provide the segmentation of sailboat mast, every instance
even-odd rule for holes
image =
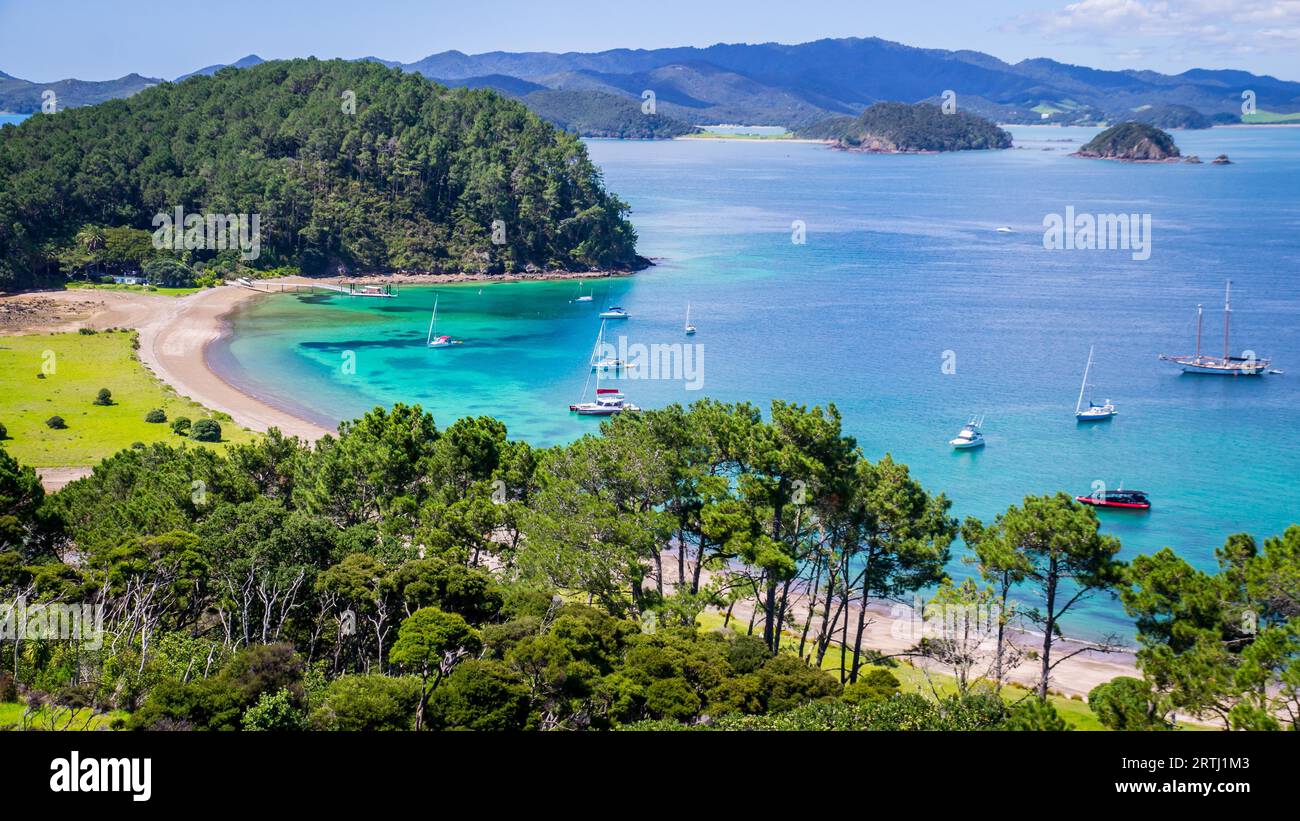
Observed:
[[[433,333],[436,323],[437,296],[435,296],[435,305],[432,313],[426,341],[426,345],[431,344]]]
[[[1196,359],[1199,363],[1201,357],[1202,319],[1203,315],[1203,306],[1198,303],[1197,310],[1198,313],[1196,343]]]
[[[1230,315],[1231,311],[1230,304],[1230,296],[1231,280],[1228,280],[1226,285],[1225,294],[1224,323],[1224,362],[1227,363],[1229,356],[1229,337]]]
[[[1082,401],[1087,384],[1087,381],[1093,356],[1094,346],[1090,346],[1088,359],[1076,406],[1076,416],[1080,413]]]

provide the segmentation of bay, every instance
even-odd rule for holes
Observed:
[[[396,402],[421,403],[444,425],[463,415],[493,415],[507,422],[512,436],[549,446],[599,429],[595,420],[570,416],[566,406],[591,388],[588,362],[604,306],[618,303],[633,315],[606,330],[614,344],[694,344],[704,366],[699,391],[682,379],[620,381],[630,400],[646,408],[710,397],[728,401],[834,403],[869,458],[891,453],[933,490],[949,494],[955,515],[990,518],[1030,493],[1088,494],[1096,483],[1147,490],[1154,501],[1150,514],[1101,513],[1105,528],[1123,541],[1125,558],[1169,546],[1199,567],[1214,567],[1213,550],[1238,531],[1263,539],[1300,520],[1300,456],[1288,438],[1300,425],[1300,238],[1300,129],[1239,127],[1173,133],[1184,154],[1198,154],[1207,164],[1132,165],[1068,157],[1095,129],[1011,127],[1016,147],[1008,151],[896,156],[841,153],[816,144],[770,141],[587,142],[609,188],[630,204],[641,251],[658,265],[628,278],[403,288],[394,300],[277,296],[259,300],[233,318],[231,336],[209,349],[210,363],[233,382],[267,400],[329,425]],[[1124,251],[1044,249],[1043,220],[1072,206],[1077,213],[1149,213],[1153,239],[1149,260]],[[1287,375],[1243,380],[1185,376],[1155,356],[1192,352],[1198,302],[1206,306],[1205,349],[1220,352],[1224,280],[1233,279],[1232,348],[1269,356]],[[1080,426],[1072,415],[1088,350],[1094,344],[1094,398],[1113,400],[1121,412],[1113,422]],[[1071,624],[1075,635],[1132,634],[1117,602],[1093,599]],[[946,444],[971,414],[985,414],[986,449],[958,454]],[[436,291],[440,332],[466,339],[465,346],[430,351],[423,344]],[[698,335],[681,333],[688,300]],[[970,573],[959,545],[953,575]],[[1214,167],[1207,160],[1223,152],[1234,164]],[[595,293],[592,303],[572,302],[579,293]]]

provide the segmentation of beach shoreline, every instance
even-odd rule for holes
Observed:
[[[42,324],[18,332],[74,331],[80,327],[99,329],[129,327],[139,332],[139,361],[165,384],[211,410],[227,414],[239,425],[260,432],[273,427],[312,443],[333,430],[271,404],[224,378],[208,361],[209,348],[230,333],[230,316],[267,293],[235,285],[226,285],[177,298],[144,292],[84,291],[39,292],[0,299],[0,305],[24,298],[39,301],[40,306],[63,305],[58,315],[48,315]],[[1132,652],[1102,653],[1086,649],[1061,664],[1052,674],[1052,691],[1063,695],[1085,697],[1094,686],[1122,675],[1137,675]],[[907,616],[892,611],[887,603],[869,602],[864,645],[887,655],[906,656],[915,643],[906,626]],[[89,467],[43,468],[42,477],[50,491],[91,472]],[[425,276],[403,281],[409,284],[451,284],[477,281],[462,275]],[[1009,674],[1008,680],[1031,687],[1036,677],[1035,665],[1027,661]],[[752,615],[752,601],[736,605],[731,616],[734,629],[744,631]],[[795,590],[791,603],[789,629],[806,617],[808,602]],[[1031,650],[1042,639],[1022,633],[1016,642]],[[1083,647],[1078,642],[1062,641],[1057,652],[1066,653]],[[266,283],[312,284],[311,278],[295,277]],[[591,273],[550,278],[597,278]],[[850,619],[856,623],[857,604],[850,607]],[[393,278],[377,277],[370,281],[393,282]],[[923,668],[930,665],[914,658],[913,663]],[[349,281],[365,281],[359,276]]]

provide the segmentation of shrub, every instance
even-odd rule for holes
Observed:
[[[210,442],[220,442],[222,433],[221,425],[215,420],[211,419],[201,419],[194,423],[190,430],[190,438],[197,441]]]
[[[329,683],[321,705],[311,713],[311,727],[317,730],[366,731],[385,731],[410,730],[419,698],[420,682],[417,678],[373,675],[345,675]]]
[[[171,428],[174,433],[178,435],[188,435],[191,427],[191,420],[187,417],[182,416],[175,419],[171,424]]]
[[[1064,731],[1070,729],[1051,703],[1034,698],[1029,698],[1012,708],[1004,729],[1016,731]]]
[[[105,406],[113,405],[111,391],[106,388],[101,388],[98,393],[94,401],[94,405]]]
[[[2,422],[0,425],[0,440],[8,439],[7,433],[7,429]]]
[[[82,335],[92,335],[96,334],[96,330],[86,327],[82,327],[78,329],[78,333]]]
[[[62,417],[56,415],[46,419],[45,424],[52,429],[65,429],[67,426]]]
[[[295,706],[293,696],[287,689],[281,689],[274,692],[264,691],[256,702],[245,711],[241,720],[242,728],[247,731],[292,731],[304,729],[305,717],[302,711]]]
[[[845,687],[842,698],[846,703],[855,704],[865,703],[887,699],[898,693],[901,685],[899,679],[887,670],[879,668],[871,668],[859,674],[858,681]]]
[[[151,409],[145,416],[145,421],[148,423],[165,423],[167,420],[165,412],[160,409]]]

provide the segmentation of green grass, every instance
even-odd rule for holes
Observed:
[[[28,727],[35,730],[62,729],[66,726],[68,730],[89,730],[106,729],[116,718],[126,718],[129,714],[122,711],[114,711],[108,714],[96,714],[88,708],[79,708],[74,711],[64,707],[42,707],[36,714],[28,719]],[[21,729],[26,705],[20,702],[0,702],[0,729],[7,727],[14,729]]]
[[[3,445],[20,462],[37,467],[90,466],[134,443],[181,442],[223,449],[226,443],[252,441],[256,435],[237,426],[223,414],[215,414],[180,396],[148,372],[135,358],[132,343],[135,334],[121,331],[92,334],[66,333],[0,337],[0,420],[9,434]],[[223,443],[203,444],[172,434],[169,422],[177,417],[216,418],[222,425]],[[146,414],[152,408],[163,408],[169,421],[158,425],[143,421]],[[109,388],[114,404],[100,407],[93,403],[99,388]],[[65,430],[52,430],[44,422],[56,414],[68,424]],[[45,362],[52,362],[54,371],[39,379]]]
[[[1257,110],[1254,114],[1243,115],[1241,119],[1243,123],[1251,124],[1289,122],[1300,122],[1300,112],[1286,114],[1261,110]]]
[[[683,135],[676,139],[698,139],[702,138],[715,139],[756,140],[788,140],[793,139],[793,134],[789,132],[781,134],[746,134],[725,132],[704,131]]]
[[[149,293],[154,293],[167,296],[185,296],[205,289],[198,287],[174,287],[92,283],[86,282],[70,282],[66,284],[67,289],[84,290],[107,290]]]

